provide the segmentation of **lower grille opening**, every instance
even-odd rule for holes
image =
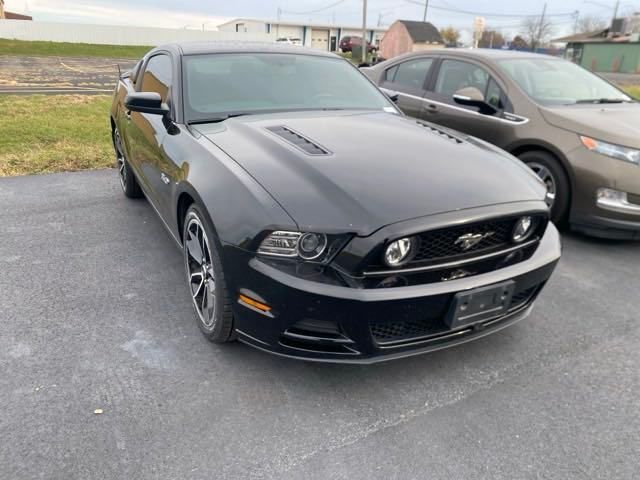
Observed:
[[[453,337],[459,337],[473,333],[476,326],[469,326],[456,330],[451,330],[446,326],[442,313],[436,316],[418,319],[409,319],[394,321],[374,323],[370,323],[370,330],[373,338],[378,346],[383,347],[401,346],[418,341],[437,343],[445,342]],[[530,304],[543,285],[539,284],[518,289],[514,292],[508,313],[512,313]],[[479,327],[493,325],[501,322],[502,316],[483,322]]]
[[[351,339],[342,332],[337,322],[312,319],[303,319],[284,331],[280,338],[280,344],[287,347],[301,350],[322,353],[328,353],[346,355],[356,355],[360,353],[353,347],[354,343]]]
[[[528,303],[532,298],[535,293],[540,289],[540,285],[534,285],[534,286],[521,290],[513,294],[509,311],[517,309],[523,306]]]

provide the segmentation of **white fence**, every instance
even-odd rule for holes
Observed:
[[[12,20],[0,20],[0,38],[23,40],[34,40],[99,44],[155,46],[164,43],[179,41],[205,41],[209,40],[234,41],[263,41],[270,42],[275,41],[275,34],[257,33],[244,33],[213,31],[206,31],[125,26],[76,24],[47,22]]]

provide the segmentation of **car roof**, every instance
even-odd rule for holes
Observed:
[[[549,55],[512,50],[492,49],[486,49],[482,48],[476,49],[452,48],[441,48],[439,49],[432,49],[409,53],[389,59],[394,61],[403,58],[409,58],[428,55],[441,55],[454,56],[463,58],[478,59],[482,59],[488,61],[507,59],[543,59],[541,58],[563,60],[559,57]]]
[[[178,42],[161,45],[153,49],[151,53],[158,50],[168,50],[177,54],[186,55],[206,54],[215,53],[280,53],[306,55],[330,57],[337,57],[335,54],[325,51],[306,48],[300,46],[286,45],[276,43],[256,42],[212,41],[207,42]]]

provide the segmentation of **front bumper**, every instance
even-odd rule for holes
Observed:
[[[271,306],[272,311],[265,313],[242,303],[235,303],[233,310],[236,331],[240,341],[269,352],[288,357],[327,362],[366,364],[419,354],[455,345],[487,335],[526,317],[531,311],[533,302],[553,271],[560,256],[560,238],[554,226],[550,223],[533,257],[520,263],[488,273],[446,282],[382,289],[360,289],[322,283],[292,275],[261,261],[250,253],[227,245],[224,252],[229,266],[233,265],[233,275],[229,277],[230,291],[247,295]],[[501,316],[452,330],[445,326],[444,317],[456,293],[502,282],[508,280],[515,281],[515,291],[509,311]]]
[[[569,161],[573,167],[576,181],[572,195],[572,209],[570,217],[570,223],[574,229],[590,235],[606,238],[619,239],[640,239],[640,175],[640,166],[634,164],[611,158],[587,150],[581,146],[568,155]],[[598,189],[610,189],[627,194],[629,201],[614,205],[610,202],[599,201],[597,195]]]

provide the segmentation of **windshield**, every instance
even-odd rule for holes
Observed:
[[[355,68],[343,59],[308,55],[257,53],[241,53],[237,54],[213,54],[184,56],[185,96],[185,113],[188,121],[206,120],[230,113],[266,113],[276,111],[339,109],[358,109],[381,110],[389,107],[396,111],[390,101]]]
[[[541,59],[510,59],[497,61],[499,67],[509,75],[532,99],[543,105],[562,105],[580,103],[598,103],[631,101],[630,97],[599,77],[573,63],[559,59],[539,58]]]

